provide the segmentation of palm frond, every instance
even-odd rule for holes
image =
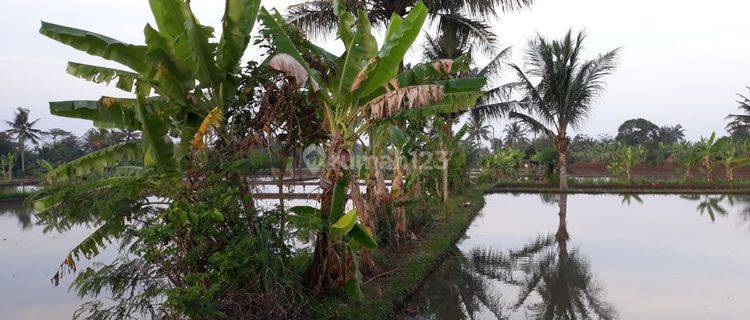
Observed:
[[[496,35],[492,31],[492,26],[480,20],[474,19],[458,13],[434,13],[439,18],[438,27],[442,30],[452,30],[458,39],[465,38],[475,47],[484,53],[490,54],[494,52],[497,39]]]
[[[333,1],[329,0],[318,0],[314,1],[310,1],[294,5],[288,6],[288,15],[284,18],[288,23],[302,30],[307,34],[313,37],[325,37],[338,27],[338,21],[333,9]]]
[[[517,112],[513,111],[509,113],[509,118],[517,121],[525,125],[530,128],[533,132],[543,134],[551,138],[555,137],[555,132],[549,129],[543,124],[529,115],[524,114]]]

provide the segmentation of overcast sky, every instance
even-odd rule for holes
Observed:
[[[725,116],[737,109],[737,93],[747,93],[745,86],[750,85],[750,20],[746,17],[750,9],[750,2],[738,0],[695,1],[691,0],[641,0],[619,1],[584,0],[537,0],[532,9],[504,16],[493,22],[502,46],[514,46],[514,61],[520,63],[521,54],[528,39],[537,33],[553,38],[561,37],[568,28],[588,30],[587,57],[622,46],[621,63],[615,74],[608,78],[607,90],[597,104],[590,120],[579,131],[594,136],[604,133],[614,135],[619,124],[630,118],[643,117],[659,125],[682,124],[687,130],[688,137],[694,139],[714,131],[724,133]],[[83,54],[37,34],[41,20],[93,31],[124,41],[139,44],[143,43],[142,29],[145,23],[152,21],[146,0],[5,0],[0,19],[0,34],[4,44],[0,54],[0,119],[10,119],[17,106],[31,108],[33,117],[41,117],[40,126],[45,129],[56,127],[81,133],[90,127],[91,123],[50,116],[46,102],[53,100],[96,99],[103,95],[122,95],[121,91],[74,78],[65,73],[66,61],[73,61],[112,66],[117,65]],[[223,0],[192,0],[194,10],[203,24],[218,26],[223,8]],[[264,6],[282,8],[299,1],[264,1]],[[341,47],[329,41],[324,45],[335,51]],[[499,136],[504,122],[493,123]],[[412,59],[416,59],[418,52],[412,50]],[[253,56],[251,47],[246,56]]]

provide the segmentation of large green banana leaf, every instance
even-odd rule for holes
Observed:
[[[62,101],[49,103],[51,114],[58,116],[81,119],[90,120],[94,122],[95,126],[106,128],[117,128],[131,130],[141,130],[141,123],[136,119],[135,114],[136,101],[133,99],[124,99],[118,98],[104,97],[97,101]]]
[[[142,78],[139,74],[127,71],[112,68],[69,62],[66,71],[71,75],[96,83],[103,83],[108,84],[116,78],[117,80],[116,87],[122,90],[132,93],[136,85],[148,85],[146,79]]]
[[[427,15],[428,11],[427,7],[421,2],[417,2],[405,19],[402,19],[396,15],[392,17],[390,25],[386,33],[387,35],[375,59],[370,62],[365,68],[364,73],[364,77],[361,84],[354,82],[351,90],[358,97],[366,95],[385,84],[390,79],[396,77],[400,66],[406,53],[418,36]]]
[[[372,36],[370,23],[365,12],[360,9],[357,20],[354,33],[348,36],[342,36],[346,50],[338,65],[335,83],[335,88],[336,94],[342,99],[341,104],[348,105],[352,98],[350,93],[350,89],[357,75],[368,60],[376,54],[377,48],[376,39]],[[352,16],[349,12],[344,11],[340,14],[346,16]]]
[[[143,72],[147,70],[146,53],[145,47],[128,44],[102,35],[87,31],[54,24],[43,21],[39,32],[47,37],[68,45],[74,48],[102,58],[120,63],[128,67],[137,72]]]

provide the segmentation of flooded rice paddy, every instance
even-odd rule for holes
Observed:
[[[495,194],[486,196],[487,204],[448,259],[426,282],[419,292],[409,300],[403,314],[413,319],[747,319],[750,282],[750,197],[697,195],[685,196],[581,195]]]
[[[454,252],[407,303],[403,315],[411,319],[577,319],[586,316],[596,319],[746,319],[750,290],[750,196],[678,195],[660,196],[493,194],[486,197],[487,205],[455,248]],[[44,232],[43,226],[38,226],[31,210],[24,208],[23,202],[5,202],[0,208],[0,319],[70,319],[80,300],[67,290],[71,277],[64,278],[59,287],[53,287],[49,280],[67,251],[88,235],[88,230],[81,228],[66,233]],[[290,187],[286,192],[318,193],[316,185]],[[286,200],[287,205],[316,205],[315,200]],[[263,192],[278,192],[275,186],[263,186]],[[264,206],[273,206],[278,200],[260,200]],[[106,252],[97,259],[108,260],[115,252]]]

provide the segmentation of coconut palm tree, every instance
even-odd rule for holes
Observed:
[[[513,122],[508,124],[503,131],[506,134],[504,142],[505,145],[511,147],[517,147],[524,144],[529,143],[529,139],[525,136],[529,131],[523,125],[518,122]]]
[[[589,114],[596,98],[604,89],[604,77],[612,72],[616,66],[619,49],[612,50],[592,60],[583,60],[581,55],[586,34],[582,31],[575,37],[570,29],[563,39],[551,41],[540,35],[530,41],[525,58],[529,69],[525,72],[516,64],[511,65],[520,78],[519,84],[525,93],[525,98],[521,101],[519,110],[510,112],[510,118],[521,122],[537,133],[541,133],[554,140],[559,154],[560,189],[567,189],[566,152],[569,140],[567,135],[568,129],[580,126]],[[541,79],[536,84],[532,82],[532,78]]]
[[[494,127],[485,123],[485,120],[479,117],[472,116],[469,117],[467,136],[468,139],[476,141],[477,145],[479,146],[482,140],[490,140],[493,134]]]
[[[735,134],[737,132],[746,132],[750,130],[750,94],[746,96],[739,94],[738,95],[740,99],[736,102],[739,104],[739,108],[744,114],[731,114],[726,117],[731,120],[727,125],[726,128],[731,134]],[[750,85],[747,88],[750,93]]]
[[[519,10],[530,6],[534,0],[459,0],[455,1],[427,1],[430,23],[436,23],[440,29],[450,28],[466,38],[470,44],[489,52],[493,49],[496,40],[496,36],[484,19],[496,18],[500,13]],[[404,17],[416,6],[417,0],[379,0],[365,1],[343,0],[310,0],[289,7],[287,20],[307,33],[314,36],[323,36],[335,31],[339,26],[338,20],[335,14],[334,5],[342,5],[355,14],[358,7],[365,10],[372,25],[381,28],[385,27],[393,15]]]
[[[39,119],[32,121],[29,120],[29,109],[18,107],[15,113],[13,121],[5,121],[11,127],[6,132],[10,135],[15,137],[21,157],[21,162],[22,172],[25,173],[25,156],[26,142],[30,142],[34,145],[38,144],[44,131],[34,128]]]

